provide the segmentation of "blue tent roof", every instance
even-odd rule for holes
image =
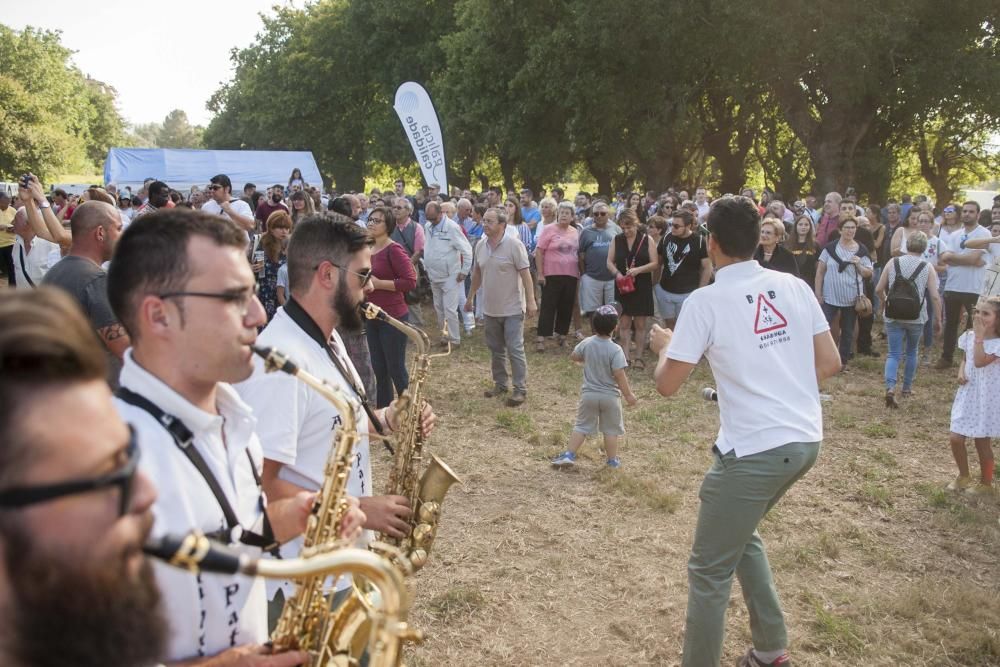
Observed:
[[[155,178],[178,190],[185,190],[194,185],[203,186],[216,174],[226,174],[232,182],[234,192],[240,192],[246,183],[254,183],[261,189],[276,184],[286,185],[293,169],[298,167],[306,184],[322,187],[322,179],[312,153],[308,151],[201,150],[181,149],[111,148],[106,159],[104,173],[105,183],[116,183],[121,189],[128,185],[136,192],[146,178]]]

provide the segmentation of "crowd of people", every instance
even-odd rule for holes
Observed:
[[[402,322],[438,332],[441,349],[459,349],[478,327],[491,354],[491,387],[484,394],[517,409],[529,400],[525,328],[536,314],[535,355],[561,350],[584,367],[581,397],[568,448],[551,463],[571,467],[587,435],[602,433],[608,468],[622,466],[616,445],[625,428],[621,401],[635,404],[628,373],[642,372],[652,354],[657,390],[671,396],[704,355],[719,382],[723,422],[703,502],[692,563],[685,665],[718,664],[721,619],[734,570],[767,617],[742,665],[785,665],[787,638],[756,523],[815,462],[822,436],[818,383],[850,368],[855,354],[877,356],[872,337],[886,337],[885,403],[891,409],[911,395],[920,361],[928,365],[936,336],[943,336],[937,368],[953,367],[956,348],[963,352],[949,442],[960,474],[948,487],[979,494],[993,490],[992,438],[1000,436],[1000,412],[993,407],[1000,384],[1000,298],[980,298],[987,265],[1000,259],[1000,196],[984,220],[977,203],[934,205],[924,197],[868,206],[836,192],[786,204],[772,192],[711,198],[707,189],[620,193],[613,197],[579,193],[488,190],[444,193],[434,185],[409,193],[402,178],[390,190],[326,195],[294,171],[287,182],[260,190],[248,183],[238,198],[227,174],[182,193],[152,178],[135,194],[94,186],[77,198],[45,191],[37,178],[26,173],[15,202],[0,194],[0,231],[14,238],[0,258],[15,296],[0,301],[5,320],[28,328],[8,327],[0,349],[0,400],[32,386],[73,401],[77,392],[103,386],[86,400],[105,425],[76,435],[80,448],[64,469],[78,476],[102,456],[117,463],[112,473],[80,489],[119,484],[124,580],[158,581],[172,631],[145,648],[174,660],[205,658],[205,664],[254,664],[289,590],[219,575],[194,578],[159,565],[149,573],[131,559],[145,534],[200,529],[257,550],[275,548],[297,554],[314,493],[321,485],[336,409],[287,375],[266,375],[247,347],[256,340],[292,354],[301,367],[342,388],[364,406],[348,489],[358,500],[344,529],[404,536],[410,511],[405,497],[374,494],[368,440],[399,428],[397,402],[409,385],[406,336],[383,321],[362,321],[358,305],[367,300]],[[764,439],[739,401],[767,395],[782,376],[773,413],[789,415]],[[785,464],[770,456],[752,471],[771,480],[754,502],[740,504],[737,468],[779,449]],[[24,440],[27,406],[15,418],[11,401],[0,434],[9,449]],[[59,496],[0,492],[0,533],[6,498],[25,505]],[[973,438],[981,467],[978,480],[969,471],[966,439]],[[144,472],[156,485],[135,482],[138,451]],[[199,473],[190,474],[191,450],[201,451]],[[421,424],[430,433],[436,417],[428,405]],[[40,329],[49,329],[38,346],[23,343]],[[99,354],[79,332],[97,332]],[[0,480],[34,478],[1,469]],[[140,613],[132,620],[154,626],[157,619]],[[725,322],[745,320],[753,335]],[[60,608],[72,624],[81,610]],[[51,456],[66,456],[53,439]],[[60,559],[57,539],[49,558]]]

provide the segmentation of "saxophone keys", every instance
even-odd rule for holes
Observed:
[[[408,558],[414,570],[421,569],[426,563],[428,559],[428,554],[426,550],[421,548],[417,548],[412,550],[409,554]]]
[[[421,522],[426,523],[435,523],[440,516],[441,510],[440,504],[437,502],[423,502],[418,512],[418,517]]]

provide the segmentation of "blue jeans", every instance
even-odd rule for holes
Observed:
[[[853,306],[836,306],[823,302],[822,309],[828,323],[832,323],[838,312],[841,314],[840,321],[840,327],[841,331],[839,343],[839,351],[842,364],[845,366],[852,357],[852,351],[854,335],[854,329],[857,318],[857,314]]]
[[[373,368],[376,378],[376,408],[387,407],[393,400],[393,386],[397,393],[401,395],[408,386],[409,380],[406,364],[406,349],[408,340],[406,336],[388,324],[377,320],[368,320],[366,324],[366,330]],[[399,319],[404,322],[408,322],[409,316],[407,315]]]
[[[886,329],[889,349],[885,365],[885,382],[887,390],[894,390],[896,385],[900,358],[904,353],[904,343],[906,360],[905,364],[903,386],[904,391],[910,390],[917,368],[917,359],[919,343],[925,326],[920,323],[911,323],[891,321],[886,321]]]
[[[924,300],[925,300],[927,312],[927,320],[924,325],[922,340],[925,353],[929,351],[933,347],[934,341],[934,329],[933,325],[935,317],[934,304],[930,297],[929,291],[925,290]]]

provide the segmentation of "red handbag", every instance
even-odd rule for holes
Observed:
[[[620,275],[615,278],[616,286],[620,294],[628,294],[633,292],[636,290],[634,276],[630,275]]]
[[[631,275],[624,274],[616,277],[615,282],[617,289],[620,294],[628,294],[634,292],[636,288],[635,283],[635,278]],[[642,245],[645,241],[646,235],[644,234],[636,246],[635,251],[627,265],[627,269],[633,269],[638,254],[641,249]]]

